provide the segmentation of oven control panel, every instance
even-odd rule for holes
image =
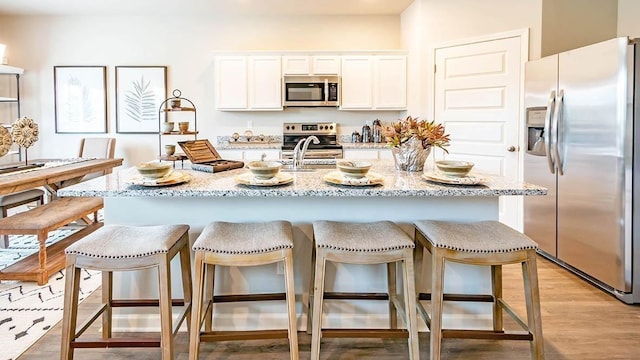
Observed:
[[[337,133],[337,124],[333,122],[324,122],[320,123],[283,123],[283,134],[296,134],[309,135],[320,134],[333,135]]]

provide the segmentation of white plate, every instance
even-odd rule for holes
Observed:
[[[244,185],[257,186],[264,186],[262,187],[271,186],[277,186],[287,184],[293,182],[293,175],[288,173],[282,172],[277,173],[273,178],[265,180],[261,179],[257,179],[251,172],[247,172],[240,175],[236,176],[235,180],[239,183]]]
[[[154,187],[168,186],[175,185],[187,182],[191,180],[191,176],[186,173],[178,171],[171,171],[170,173],[161,178],[155,179],[151,179],[145,178],[140,175],[139,174],[130,178],[127,182],[128,184],[135,185]]]
[[[427,180],[439,183],[447,184],[460,185],[477,185],[487,181],[487,179],[482,177],[472,175],[468,175],[463,177],[453,177],[437,172],[433,173],[426,173],[421,176]]]
[[[348,177],[339,171],[332,171],[324,176],[324,180],[330,183],[334,184],[352,186],[372,186],[379,185],[384,183],[383,177],[375,173],[369,172],[362,178],[354,178]]]

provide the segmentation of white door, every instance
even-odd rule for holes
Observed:
[[[435,79],[434,104],[435,120],[444,124],[447,132],[451,134],[451,145],[448,149],[447,159],[463,159],[476,163],[473,171],[504,176],[513,180],[521,179],[520,171],[521,157],[519,153],[519,144],[522,113],[522,76],[526,57],[526,36],[514,35],[497,38],[490,38],[478,41],[435,48]],[[500,199],[500,221],[518,230],[522,230],[522,198],[513,196],[505,196]],[[436,157],[442,157],[436,152]]]

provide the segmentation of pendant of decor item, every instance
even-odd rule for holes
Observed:
[[[13,142],[12,139],[10,132],[4,126],[0,126],[0,157],[5,155],[8,153]]]
[[[38,139],[39,132],[37,123],[34,122],[33,119],[27,117],[23,117],[18,119],[12,124],[11,131],[11,135],[14,142],[18,145],[22,147],[27,148],[33,145]]]
[[[415,136],[413,136],[400,145],[391,148],[395,164],[396,170],[411,171],[423,171],[425,162],[431,151],[431,146],[427,146],[427,148],[423,148],[422,141]]]

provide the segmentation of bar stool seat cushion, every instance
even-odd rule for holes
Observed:
[[[37,198],[44,195],[44,191],[40,189],[32,189],[28,190],[15,193],[8,194],[0,196],[0,207],[10,205],[28,200]]]
[[[445,221],[423,220],[415,222],[415,226],[425,235],[427,239],[433,246],[461,252],[478,253],[505,253],[524,250],[537,249],[537,244],[527,236],[497,221],[485,221],[470,223],[460,223]]]
[[[65,253],[94,258],[105,259],[116,259],[139,258],[162,253],[168,253],[169,249],[181,239],[185,232],[189,229],[188,225],[131,226],[117,225],[106,225],[87,236],[80,241],[76,242],[65,249]]]
[[[411,248],[416,247],[411,239],[404,231],[391,221],[381,221],[369,223],[349,223],[330,221],[314,221],[313,224],[315,240],[317,248],[325,248],[333,250],[349,252],[383,252]]]
[[[192,247],[194,251],[204,251],[219,254],[253,254],[266,253],[289,248],[293,248],[292,228],[290,223],[285,221],[271,221],[269,222],[246,223],[214,222],[208,224],[194,243]]]

